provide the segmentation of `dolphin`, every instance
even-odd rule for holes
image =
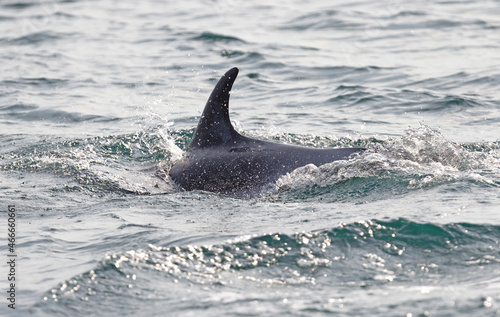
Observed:
[[[254,139],[242,135],[237,132],[231,123],[229,115],[229,102],[230,92],[239,71],[236,67],[226,72],[217,83],[206,104],[193,137],[186,151],[180,160],[174,162],[169,173],[174,182],[186,191],[197,190],[206,191],[224,194],[236,194],[256,192],[275,182],[279,177],[288,173],[299,167],[311,164],[318,166],[338,160],[346,160],[353,154],[363,152],[365,148],[343,148],[327,149],[311,148]]]

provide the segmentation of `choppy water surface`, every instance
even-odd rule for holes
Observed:
[[[0,4],[0,198],[4,217],[8,203],[18,208],[18,308],[12,313],[4,300],[0,305],[1,314],[45,316],[118,315],[179,316],[261,315],[266,316],[489,316],[500,315],[500,41],[500,8],[496,1],[438,1],[381,3],[341,1],[269,3],[232,1],[120,1],[9,1]],[[241,68],[231,96],[231,116],[238,130],[251,137],[313,147],[367,146],[368,150],[358,157],[317,167],[310,164],[282,177],[256,197],[244,199],[201,192],[182,192],[167,176],[169,167],[186,149],[209,93],[220,76],[233,65]],[[7,257],[6,239],[0,245],[2,256]]]

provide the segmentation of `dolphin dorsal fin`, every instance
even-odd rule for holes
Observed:
[[[238,73],[238,68],[235,67],[226,72],[217,83],[208,100],[204,109],[192,140],[188,147],[188,151],[212,146],[221,145],[234,141],[240,137],[231,124],[229,116],[229,102],[230,92]]]

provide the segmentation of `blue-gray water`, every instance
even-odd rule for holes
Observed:
[[[0,263],[7,262],[7,204],[17,206],[17,308],[14,312],[0,299],[0,315],[24,316],[325,316],[500,316],[500,5],[498,1],[289,1],[277,4],[271,1],[76,1],[4,0],[0,5],[0,156]],[[166,169],[186,148],[207,98],[220,75],[233,66],[241,68],[231,96],[230,114],[238,131],[253,137],[313,147],[364,146],[370,150],[357,158],[316,167],[307,165],[281,178],[258,197],[243,199],[201,192],[182,192],[168,178],[155,175],[157,166]],[[0,282],[2,294],[7,290],[7,265],[2,263]]]

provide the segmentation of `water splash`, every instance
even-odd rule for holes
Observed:
[[[440,132],[422,124],[420,127],[408,129],[403,136],[385,141],[376,140],[368,145],[368,150],[363,154],[348,160],[337,161],[317,167],[311,164],[297,169],[283,176],[276,182],[274,190],[278,192],[290,190],[296,191],[311,188],[331,187],[340,183],[357,179],[366,180],[377,177],[381,180],[386,179],[392,179],[403,184],[408,189],[415,189],[436,186],[440,184],[461,181],[467,181],[476,182],[490,186],[500,186],[500,170],[499,151],[491,146],[486,149],[479,150],[454,143],[446,139]]]
[[[63,140],[56,140],[48,138],[34,145],[28,145],[6,154],[2,155],[2,164],[0,170],[9,171],[21,171],[41,173],[49,172],[62,177],[68,177],[79,184],[76,188],[84,192],[89,191],[93,194],[111,192],[123,193],[146,194],[172,192],[177,188],[174,184],[162,181],[155,175],[156,168],[155,164],[163,162],[169,162],[182,152],[176,145],[170,134],[161,127],[125,135],[96,137],[83,139]],[[74,186],[66,186],[68,190],[76,190]]]

